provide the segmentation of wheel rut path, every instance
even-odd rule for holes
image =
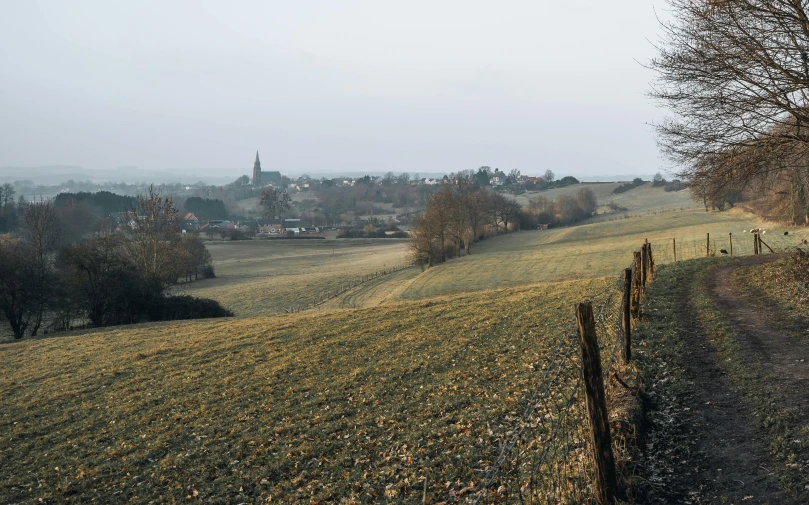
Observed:
[[[691,383],[690,394],[682,401],[674,436],[680,441],[668,441],[651,435],[657,451],[669,452],[665,458],[671,475],[668,479],[665,502],[676,497],[676,502],[689,503],[756,504],[809,504],[809,491],[797,496],[779,488],[779,474],[785,463],[775,461],[769,448],[768,434],[756,421],[742,384],[734,382],[728,374],[728,363],[722,361],[714,336],[699,320],[698,313],[688,292],[689,284],[685,282],[677,310],[679,335],[686,353],[684,361],[684,378]],[[704,278],[706,291],[727,328],[731,328],[745,369],[765,382],[779,400],[784,400],[801,425],[809,421],[809,346],[806,342],[807,321],[789,315],[773,301],[738,286],[733,275],[737,269],[775,260],[779,256],[755,256],[711,269]]]

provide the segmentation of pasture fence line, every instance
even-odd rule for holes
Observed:
[[[347,292],[352,289],[369,281],[413,267],[413,264],[402,264],[387,268],[387,267],[369,274],[363,275],[358,278],[341,281],[335,289],[329,290],[323,290],[311,295],[311,302],[303,305],[291,305],[284,308],[286,314],[299,312],[313,309]]]
[[[686,239],[679,237],[668,238],[656,237],[655,251],[657,255],[659,264],[663,264],[692,259],[708,257],[729,256],[746,256],[770,253],[778,253],[785,252],[807,246],[804,241],[792,235],[785,235],[781,233],[766,234],[763,230],[755,231],[747,231],[743,234],[733,233],[704,233],[701,238],[690,237]]]
[[[539,364],[539,379],[530,395],[520,416],[505,416],[514,425],[500,438],[498,455],[488,467],[479,483],[470,490],[465,502],[472,504],[487,503],[555,504],[560,503],[580,503],[613,504],[618,493],[618,478],[621,460],[616,458],[614,446],[621,447],[629,437],[625,428],[610,426],[621,422],[611,418],[608,399],[616,388],[630,388],[620,375],[631,368],[631,327],[641,316],[641,302],[648,284],[654,276],[655,261],[650,243],[646,242],[633,255],[633,260],[614,281],[576,306],[573,315],[549,352],[547,362]],[[615,439],[611,432],[619,433]]]

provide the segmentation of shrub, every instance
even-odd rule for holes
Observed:
[[[186,295],[181,296],[168,296],[153,300],[147,308],[146,317],[148,321],[162,321],[207,318],[232,317],[234,313],[224,308],[215,300],[194,297]]]
[[[223,240],[230,240],[234,241],[239,240],[248,240],[250,237],[245,234],[244,232],[239,229],[235,228],[230,228],[221,230],[220,235]]]
[[[628,208],[624,207],[621,206],[614,202],[609,202],[607,205],[611,212],[624,212],[628,210]]]
[[[213,265],[207,265],[202,268],[201,274],[203,279],[209,279],[214,278],[216,277]]]

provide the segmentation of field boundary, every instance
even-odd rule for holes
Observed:
[[[600,292],[577,304],[574,317],[552,351],[521,416],[514,419],[513,427],[503,439],[498,457],[487,469],[479,485],[467,488],[467,503],[581,503],[614,504],[616,498],[625,494],[627,478],[623,473],[631,458],[627,457],[637,444],[641,414],[640,393],[642,386],[631,355],[631,333],[633,325],[642,315],[641,302],[654,274],[654,262],[651,243],[646,242],[633,255],[633,261],[617,279]]]

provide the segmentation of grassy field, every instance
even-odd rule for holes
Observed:
[[[308,305],[316,294],[337,289],[341,284],[378,271],[406,263],[406,241],[398,239],[337,239],[331,240],[259,240],[209,243],[208,247],[214,262],[217,278],[199,281],[181,286],[181,290],[190,295],[215,299],[233,311],[238,316],[255,316],[282,313],[285,307]]]
[[[444,501],[455,491],[477,481],[499,450],[499,441],[514,425],[550,349],[571,320],[574,304],[613,280],[578,281],[471,294],[359,310],[141,325],[0,345],[0,464],[0,492],[4,502],[174,502],[193,498],[214,503],[412,503],[421,500],[425,477],[428,501]]]
[[[732,232],[736,254],[750,253],[752,239],[741,231],[761,224],[743,212],[678,211],[552,230],[520,232],[492,238],[473,246],[473,254],[421,272],[414,267],[368,281],[309,312],[279,316],[289,304],[308,305],[313,293],[336,289],[343,282],[406,262],[406,242],[397,240],[330,240],[210,242],[218,278],[183,285],[185,293],[213,298],[236,312],[237,318],[129,326],[0,345],[0,456],[0,494],[5,502],[105,501],[122,502],[177,501],[192,498],[218,503],[363,503],[419,501],[427,478],[428,499],[438,503],[478,479],[498,453],[503,435],[511,429],[554,343],[571,321],[574,304],[610,284],[645,238],[653,244],[657,264],[672,262],[671,239],[677,238],[679,260],[704,255],[705,232],[722,241]],[[785,247],[809,235],[801,231],[787,237],[771,232],[764,239],[774,247]]]
[[[674,260],[674,239],[676,239],[678,260],[702,257],[706,255],[706,232],[711,234],[711,252],[718,255],[721,249],[729,249],[729,233],[734,233],[734,255],[752,254],[752,236],[742,232],[764,224],[742,211],[710,212],[687,210],[635,216],[610,222],[541,231],[526,231],[495,237],[474,245],[470,255],[421,272],[413,269],[369,281],[319,306],[319,310],[372,306],[404,300],[419,300],[445,295],[572,279],[586,279],[618,274],[631,261],[631,253],[647,238],[653,245],[656,263],[663,264]],[[330,240],[268,243],[264,241],[217,243],[210,245],[220,279],[189,284],[185,290],[194,295],[217,299],[241,316],[265,315],[282,312],[291,305],[310,305],[313,294],[335,290],[340,284],[396,264],[406,263],[406,241]],[[794,246],[809,233],[793,230],[787,238],[776,227],[763,239],[776,250]]]
[[[632,215],[663,211],[667,210],[695,208],[696,204],[690,200],[690,191],[665,192],[662,187],[652,187],[650,183],[619,194],[612,194],[613,189],[624,183],[584,183],[567,187],[538,192],[528,192],[514,197],[522,206],[527,206],[530,199],[540,196],[554,200],[563,195],[573,196],[582,189],[590,189],[596,196],[599,206],[598,212],[605,215],[598,219],[602,219],[622,216],[626,213],[610,214],[606,206],[611,202],[627,209],[628,213]]]
[[[580,279],[616,275],[631,262],[632,253],[646,238],[652,243],[656,263],[661,264],[674,261],[672,239],[676,239],[678,260],[705,256],[706,233],[711,233],[715,241],[712,246],[718,254],[720,249],[727,247],[728,233],[735,233],[734,254],[752,253],[752,237],[742,232],[760,224],[751,215],[738,211],[719,212],[679,211],[636,217],[610,222],[541,231],[525,231],[492,238],[473,246],[471,255],[432,268],[417,277],[399,295],[400,299],[415,300],[448,294],[569,279]],[[800,235],[787,237],[774,233],[764,238],[774,247],[799,241]]]

